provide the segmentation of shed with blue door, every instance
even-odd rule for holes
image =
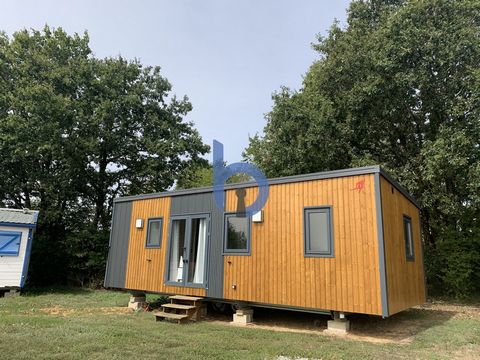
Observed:
[[[38,215],[38,211],[34,211],[26,209],[22,210],[1,208],[0,211],[0,290],[15,289],[20,289],[24,286],[27,276],[30,256],[34,231],[36,227]]]

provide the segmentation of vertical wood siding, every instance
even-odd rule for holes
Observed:
[[[364,175],[276,185],[270,186],[270,196],[264,208],[264,223],[252,223],[251,246],[251,256],[229,255],[224,257],[224,298],[232,300],[240,300],[271,304],[330,310],[376,314],[382,314],[381,306],[374,181],[374,175]],[[335,258],[308,258],[304,257],[303,210],[305,206],[323,206],[332,205],[334,248]],[[226,196],[226,211],[236,211],[238,198],[235,190],[228,190]],[[257,188],[247,188],[245,201],[247,205],[253,203],[257,192]],[[356,189],[357,183],[365,181],[363,190]]]
[[[423,265],[423,259],[420,224],[419,211],[416,206],[412,203],[402,194],[389,183],[385,178],[381,177],[381,189],[386,268],[388,297],[388,305],[390,315],[419,304],[425,302],[425,287]],[[414,250],[414,261],[406,261],[406,254],[404,237],[403,218],[404,214],[411,217],[413,234]]]
[[[162,198],[133,201],[127,265],[126,284],[127,289],[173,294],[205,296],[205,289],[199,288],[191,288],[180,286],[164,286],[165,260],[167,258],[170,212],[170,197],[164,197]],[[161,248],[145,248],[148,218],[154,218],[156,217],[163,217],[162,241]],[[135,229],[135,219],[144,219],[144,229]]]

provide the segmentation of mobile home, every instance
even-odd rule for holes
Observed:
[[[36,226],[38,214],[37,211],[10,209],[0,209],[0,291],[21,289],[24,285],[27,277],[29,262],[34,230]]]
[[[419,206],[407,191],[378,166],[366,167],[279,178],[269,180],[269,197],[262,210],[249,217],[238,211],[244,204],[250,204],[256,199],[258,188],[256,182],[225,185],[225,205],[223,209],[216,205],[212,187],[124,197],[115,199],[108,261],[105,278],[105,287],[153,293],[194,296],[216,301],[301,310],[372,314],[386,317],[425,301],[425,289]]]

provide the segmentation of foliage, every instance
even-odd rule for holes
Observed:
[[[382,1],[353,1],[349,8],[347,26],[343,29],[335,22],[326,37],[319,37],[314,49],[321,55],[305,75],[302,89],[294,91],[284,88],[273,95],[274,107],[268,115],[263,136],[254,136],[244,154],[245,158],[258,164],[270,177],[375,164],[380,164],[395,176],[422,204],[423,236],[426,248],[429,283],[437,288],[460,296],[480,289],[478,278],[479,268],[480,168],[480,72],[478,60],[480,56],[480,2],[476,0],[458,1],[448,0]]]
[[[61,29],[52,29],[47,26],[41,31],[18,31],[10,39],[4,34],[0,36],[0,150],[0,199],[4,205],[15,207],[39,208],[40,212],[39,228],[34,241],[31,275],[36,283],[65,281],[67,276],[82,284],[103,276],[113,199],[117,196],[164,190],[172,186],[180,173],[200,162],[200,156],[209,150],[191,124],[183,120],[192,107],[187,98],[179,99],[170,96],[171,84],[161,75],[159,67],[145,67],[138,61],[129,61],[121,57],[98,59],[91,54],[88,35],[69,35]]]
[[[214,179],[213,168],[212,164],[208,163],[199,163],[198,165],[189,167],[181,174],[178,181],[176,185],[176,189],[187,189],[203,187],[213,186]],[[247,174],[242,173],[238,173],[233,175],[227,179],[226,183],[229,184],[247,182],[252,180],[251,176]],[[228,164],[223,164],[226,166]]]

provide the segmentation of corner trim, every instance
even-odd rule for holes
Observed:
[[[35,229],[36,227],[36,223],[14,223],[4,222],[0,222],[0,226],[13,227],[27,228],[31,229]]]
[[[107,280],[107,279],[109,275],[109,267],[110,253],[113,235],[114,221],[115,209],[116,205],[114,201],[112,204],[112,214],[110,226],[109,242],[108,247],[108,252],[106,262],[106,270],[104,276],[104,287],[106,288],[108,287]],[[125,282],[124,285],[125,287]]]
[[[388,301],[387,274],[386,273],[385,249],[384,242],[383,215],[382,209],[381,182],[380,173],[375,173],[374,178],[375,198],[377,225],[377,235],[379,263],[380,281],[381,298],[382,308],[382,317],[389,317]]]
[[[30,260],[31,251],[33,239],[33,229],[30,228],[28,234],[26,249],[23,266],[22,271],[21,279],[21,283],[20,287],[23,288],[27,279]]]

